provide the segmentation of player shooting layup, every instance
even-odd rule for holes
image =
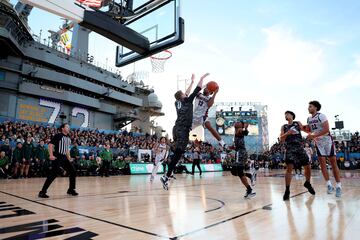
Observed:
[[[198,94],[195,99],[193,117],[192,129],[194,129],[199,126],[202,126],[210,131],[212,134],[218,141],[221,146],[224,147],[225,143],[220,136],[216,130],[212,127],[210,122],[208,119],[208,110],[213,106],[215,99],[216,96],[218,92],[218,88],[215,92],[210,92],[208,88],[206,86],[203,91],[203,93],[198,93]],[[187,96],[190,92],[192,88],[194,81],[194,75],[192,75],[192,80],[190,85],[186,91]]]

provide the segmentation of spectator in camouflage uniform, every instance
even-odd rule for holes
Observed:
[[[80,154],[77,142],[75,141],[73,144],[73,146],[70,151],[70,155],[74,162],[77,163],[79,162],[80,158]]]
[[[7,140],[6,138],[4,142],[0,147],[0,152],[3,151],[4,151],[6,156],[10,159],[11,159],[12,155],[12,148],[10,146],[10,142],[8,137]]]
[[[31,136],[29,135],[27,138],[26,142],[24,143],[23,148],[24,158],[25,160],[22,167],[22,174],[25,178],[29,177],[29,175],[30,165],[32,164],[34,153],[34,147],[33,145]]]
[[[44,140],[41,140],[39,145],[35,148],[35,155],[34,153],[35,159],[35,163],[34,168],[38,170],[36,171],[38,176],[46,176],[44,174],[49,165],[49,154],[48,150],[44,145]]]
[[[100,164],[97,161],[94,155],[90,155],[88,160],[87,161],[87,175],[91,175],[92,176],[97,175],[97,173],[99,169]]]
[[[126,166],[129,162],[126,162],[123,156],[119,156],[112,162],[112,166],[113,170],[115,170],[116,173],[125,174],[126,174],[125,168]]]
[[[88,166],[88,160],[86,160],[86,156],[83,154],[80,158],[77,168],[77,171],[79,171],[79,175],[83,175],[84,172],[87,172]]]
[[[77,141],[74,141],[73,144],[73,146],[70,151],[70,156],[72,160],[72,163],[77,171],[81,169],[80,160],[80,152],[79,150]]]
[[[6,156],[4,151],[1,151],[0,154],[0,177],[7,178],[8,178],[9,174],[9,166],[10,162],[8,157]]]
[[[17,142],[17,145],[13,153],[12,157],[12,161],[14,168],[13,177],[16,178],[18,177],[18,173],[20,170],[20,176],[22,179],[22,167],[24,160],[25,162],[22,146],[23,148],[21,141]]]

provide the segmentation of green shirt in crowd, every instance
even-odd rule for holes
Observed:
[[[34,154],[34,150],[35,150],[33,145],[32,143],[28,144],[26,141],[23,145],[23,149],[24,157],[28,162],[32,157],[33,159]]]
[[[43,161],[49,159],[49,154],[48,149],[44,146],[42,146],[38,145],[35,150],[35,158],[40,159],[38,160]]]
[[[102,160],[103,161],[111,161],[113,159],[113,155],[110,149],[108,152],[105,148],[104,150],[100,152],[99,156]]]
[[[10,159],[6,156],[3,157],[5,158],[0,158],[0,167],[3,167],[10,163],[9,160]]]
[[[112,165],[114,167],[118,169],[123,169],[125,167],[126,163],[126,161],[124,160],[115,160]]]
[[[17,162],[22,163],[23,161],[24,154],[23,153],[23,149],[16,148],[13,153],[13,162]]]
[[[75,160],[79,158],[80,156],[79,150],[78,147],[75,146],[71,148],[70,153],[71,158],[74,158]]]
[[[95,159],[93,160],[89,160],[87,161],[88,165],[88,167],[93,167],[98,166],[98,164],[96,160]]]

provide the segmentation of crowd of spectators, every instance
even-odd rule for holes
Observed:
[[[57,132],[57,128],[53,126],[36,124],[31,124],[24,122],[12,122],[8,121],[0,124],[0,171],[3,176],[21,177],[40,176],[45,176],[49,166],[48,151],[46,146],[50,143],[51,139]],[[125,131],[118,131],[106,132],[97,130],[81,129],[71,129],[69,136],[72,142],[71,157],[80,175],[98,175],[101,169],[101,162],[98,157],[106,143],[110,144],[113,159],[111,162],[111,172],[115,174],[124,173],[123,170],[128,163],[138,161],[138,153],[139,149],[152,151],[158,140],[157,136],[148,134],[142,135]],[[199,142],[195,141],[190,143],[184,157],[183,162],[187,163],[192,161],[194,150],[196,146],[200,148],[201,155],[204,163],[210,163],[221,162],[220,154],[220,150],[205,142]],[[141,159],[142,162],[153,162],[154,153],[152,157]],[[170,147],[173,142],[169,142]]]
[[[158,136],[147,134],[143,135],[136,133],[124,131],[102,131],[91,129],[72,129],[69,135],[72,141],[71,156],[74,164],[80,175],[97,175],[101,173],[101,159],[98,158],[106,143],[110,145],[112,156],[112,160],[110,163],[111,174],[126,174],[125,170],[128,163],[135,162],[152,162],[155,154],[152,154],[147,157],[139,159],[138,154],[139,150],[148,150],[152,151],[158,140]],[[57,133],[57,128],[49,125],[32,124],[24,122],[11,122],[10,121],[0,123],[0,174],[4,177],[8,176],[17,177],[45,176],[50,164],[48,158],[48,153],[47,146],[50,142],[52,137]],[[234,161],[235,155],[231,148],[223,149],[215,147],[208,143],[195,140],[189,143],[187,150],[181,163],[192,163],[195,147],[199,148],[201,156],[202,163],[222,163],[225,169]],[[260,167],[275,169],[283,168],[285,160],[285,149],[283,144],[276,142],[269,150],[257,155],[250,155],[250,159],[258,161]],[[336,148],[338,152],[344,152],[345,148],[351,153],[360,153],[360,138],[357,131],[346,145],[342,142],[336,142]],[[317,167],[316,154],[313,157],[313,167]],[[173,142],[169,142],[170,147]]]
[[[336,142],[336,148],[337,152],[346,152],[347,149],[349,153],[360,153],[360,139],[359,132],[355,132],[355,133],[351,135],[351,139],[345,143],[344,141],[340,142]]]
[[[346,168],[345,159],[350,160],[351,164],[355,168],[359,168],[360,164],[360,139],[359,132],[355,132],[351,137],[350,141],[335,141],[335,148],[337,153],[339,153],[337,157],[338,165],[342,168]],[[266,151],[263,155],[267,156],[270,160],[268,164],[270,165],[269,168],[283,168],[285,161],[285,148],[283,144],[278,142],[273,144],[269,151]],[[304,139],[304,144],[307,143],[312,148],[313,152],[311,164],[312,164],[312,168],[317,169],[319,168],[319,163],[317,159],[317,153],[314,144]]]
[[[284,169],[286,165],[285,162],[286,152],[285,145],[278,140],[277,142],[272,145],[269,151],[266,151],[262,154],[262,158],[265,159],[264,164],[268,165],[266,167],[270,169]],[[305,139],[303,139],[304,149],[305,147],[306,142],[312,150],[313,153],[311,157],[311,165],[313,169],[318,169],[319,167],[319,163],[317,160],[316,152],[315,149],[314,144],[313,144]]]

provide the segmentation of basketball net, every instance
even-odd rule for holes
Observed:
[[[171,57],[172,57],[172,53],[168,50],[165,50],[161,52],[153,55],[150,58],[152,66],[152,72],[156,73],[160,73],[164,72],[164,66],[166,61]]]

